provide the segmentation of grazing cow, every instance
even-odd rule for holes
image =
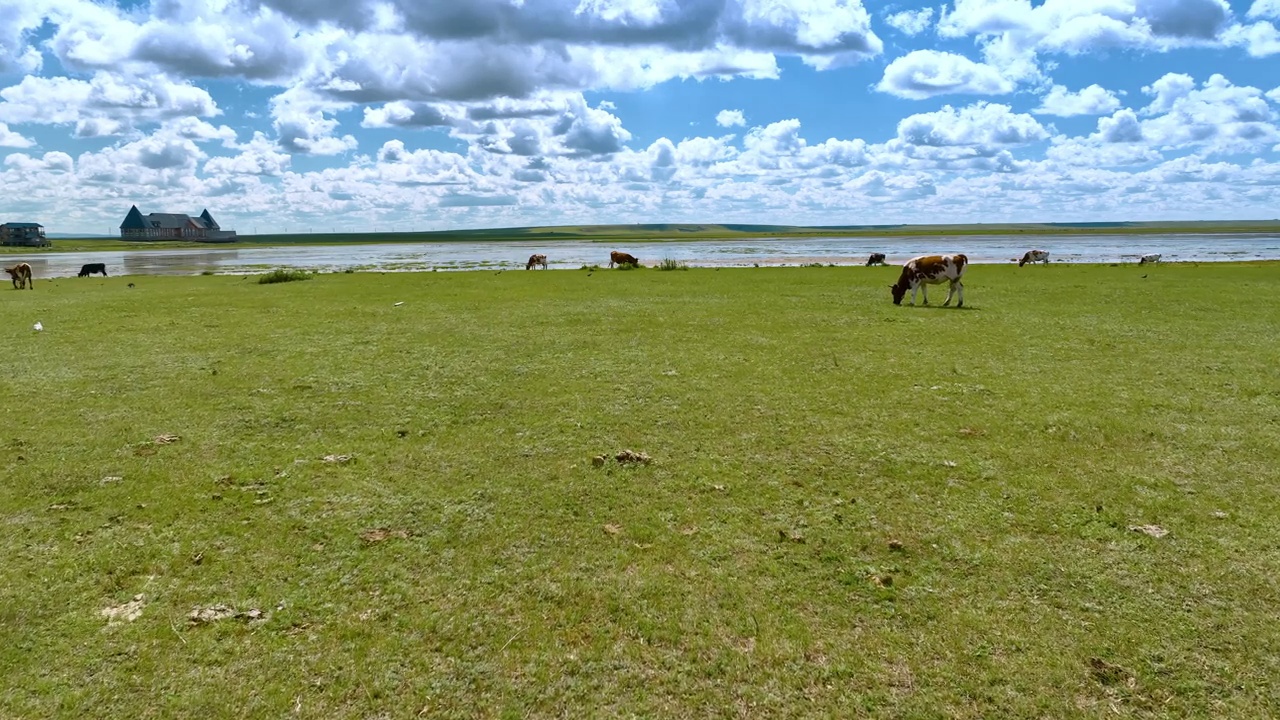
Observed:
[[[637,258],[627,253],[612,251],[610,254],[610,260],[609,267],[613,268],[615,264],[622,265],[630,264],[631,265],[638,265],[639,262]]]
[[[886,256],[882,253],[872,253],[866,263],[866,266],[881,265],[886,265]]]
[[[928,305],[927,292],[927,285],[950,282],[948,296],[943,305],[948,306],[957,290],[959,297],[957,307],[963,307],[963,285],[961,280],[968,263],[967,257],[961,253],[952,255],[936,255],[915,257],[904,264],[902,272],[897,283],[891,286],[894,305],[900,305],[907,290],[911,290],[911,305],[915,305],[916,289],[922,290],[923,304]]]
[[[96,273],[101,273],[105,278],[107,274],[106,268],[104,263],[91,263],[89,264],[84,264],[79,272],[78,277],[86,277]]]
[[[1149,263],[1153,263],[1158,262],[1161,258],[1161,254],[1157,253],[1152,254],[1145,254],[1140,257],[1139,263],[1140,265]]]
[[[1039,249],[1027,251],[1019,261],[1018,264],[1021,267],[1028,263],[1042,262],[1049,265],[1049,251],[1040,250]]]
[[[526,264],[526,270],[531,269],[537,266],[541,266],[542,269],[547,269],[547,256],[544,254],[532,254]]]
[[[27,263],[21,262],[4,270],[11,276],[13,285],[15,289],[34,289],[31,266]]]

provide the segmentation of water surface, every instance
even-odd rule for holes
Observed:
[[[932,236],[869,238],[732,239],[669,242],[651,241],[606,243],[576,240],[403,243],[194,250],[122,250],[87,252],[45,253],[22,259],[30,262],[38,278],[75,276],[84,263],[105,263],[110,275],[187,275],[203,273],[236,274],[263,272],[279,266],[323,271],[358,270],[403,271],[523,268],[529,254],[546,253],[551,269],[564,269],[608,264],[610,250],[627,251],[649,266],[668,258],[694,266],[722,267],[821,264],[850,265],[863,264],[872,252],[885,252],[891,265],[921,254],[963,252],[975,263],[1008,263],[1032,248],[1050,250],[1052,262],[1089,263],[1135,262],[1142,253],[1161,253],[1164,261],[1208,262],[1280,259],[1280,235],[1124,235],[1066,236],[1022,234],[1015,236]]]

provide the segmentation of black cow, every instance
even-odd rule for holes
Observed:
[[[105,278],[107,274],[106,268],[104,263],[91,263],[89,264],[84,264],[79,272],[78,277],[86,277],[96,273],[101,273]]]
[[[886,265],[886,255],[882,253],[872,253],[870,256],[866,264],[867,266],[880,265]]]

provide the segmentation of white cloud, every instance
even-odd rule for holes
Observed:
[[[33,146],[34,142],[9,128],[7,124],[0,122],[0,146],[7,147],[27,148]]]
[[[1280,0],[1254,0],[1247,12],[1247,17],[1251,18],[1265,18],[1280,19]]]
[[[1173,148],[1198,147],[1211,152],[1256,152],[1280,140],[1280,134],[1275,125],[1276,117],[1261,89],[1248,86],[1236,86],[1220,74],[1213,74],[1197,89],[1189,76],[1170,73],[1142,90],[1155,98],[1141,113],[1152,118],[1142,123],[1143,133],[1154,145]]]
[[[742,110],[726,110],[719,111],[716,117],[716,124],[722,127],[746,126],[746,121]]]
[[[973,35],[986,40],[988,50],[997,45],[1031,55],[1043,52],[1076,55],[1122,48],[1162,51],[1183,47],[1222,45],[1221,34],[1230,27],[1231,11],[1225,0],[1047,0],[1035,6],[1028,0],[956,0],[953,10],[943,12],[937,29],[941,36],[955,38]]]
[[[234,156],[221,156],[209,158],[204,165],[204,172],[212,176],[240,176],[244,175],[263,176],[281,176],[291,165],[291,156],[278,151],[275,144],[259,131],[249,142],[238,146],[240,153]]]
[[[974,62],[962,56],[951,53],[932,50],[916,50],[890,63],[877,87],[879,91],[910,99],[921,99],[947,94],[971,94],[994,95],[1005,94],[1013,91],[1013,84],[994,67]]]
[[[1143,141],[1143,130],[1136,114],[1130,109],[1126,108],[1109,117],[1099,118],[1097,126],[1098,130],[1095,136],[1098,141],[1105,143],[1135,143]]]
[[[1100,135],[1089,139],[1073,138],[1055,138],[1054,143],[1046,152],[1046,157],[1052,164],[1093,168],[1111,168],[1151,164],[1162,160],[1162,155],[1152,147],[1138,143],[1102,143]]]
[[[62,152],[54,151],[45,154],[39,158],[34,158],[23,153],[14,153],[7,156],[3,162],[6,166],[30,177],[42,177],[48,174],[60,175],[69,173],[74,170],[74,162],[68,154]]]
[[[103,121],[115,128],[125,128],[177,118],[213,117],[221,112],[207,90],[195,86],[188,81],[174,80],[166,76],[133,77],[98,71],[87,81],[63,77],[43,78],[28,75],[18,84],[0,90],[0,120],[16,123],[73,124],[82,121]]]
[[[1093,84],[1077,92],[1072,92],[1062,85],[1054,85],[1042,99],[1040,106],[1033,110],[1034,113],[1060,116],[1097,115],[1112,112],[1120,106],[1120,101],[1112,92],[1103,88],[1099,85]]]
[[[931,25],[934,12],[934,8],[924,8],[913,11],[903,11],[890,14],[885,17],[886,23],[906,35],[915,36],[927,30]]]
[[[957,110],[948,105],[936,112],[918,114],[907,117],[898,124],[897,140],[909,145],[936,147],[959,146],[1010,146],[1023,145],[1046,139],[1049,133],[1029,114],[1013,113],[1008,105],[979,102]]]
[[[1222,36],[1223,40],[1227,45],[1243,47],[1251,57],[1266,57],[1280,53],[1280,32],[1271,21],[1261,21],[1246,25],[1234,25],[1225,30]]]

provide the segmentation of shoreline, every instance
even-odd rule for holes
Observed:
[[[72,252],[147,250],[201,251],[306,246],[338,246],[388,244],[569,241],[618,244],[652,242],[673,243],[722,240],[798,240],[824,238],[985,237],[1095,237],[1099,236],[1202,235],[1241,236],[1280,235],[1280,221],[1201,222],[1194,221],[1177,223],[1028,224],[959,225],[921,225],[817,227],[755,226],[751,229],[736,229],[744,226],[703,225],[594,226],[492,229],[420,232],[271,234],[242,236],[245,240],[233,242],[157,241],[128,241],[117,238],[54,238],[50,247],[0,246],[0,255],[38,254]]]

